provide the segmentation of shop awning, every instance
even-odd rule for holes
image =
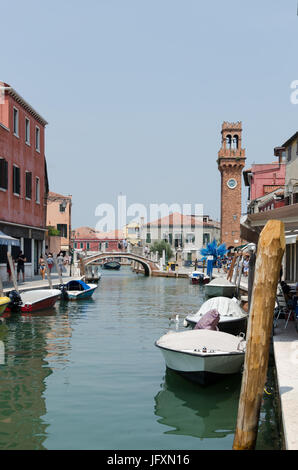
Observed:
[[[20,241],[17,239],[7,235],[0,231],[0,245],[13,246],[20,246]]]

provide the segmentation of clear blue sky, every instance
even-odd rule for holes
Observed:
[[[290,83],[298,78],[297,43],[298,20],[296,0],[216,0],[210,1],[190,0],[54,0],[50,2],[16,0],[12,3],[1,1],[1,80],[8,82],[49,121],[46,133],[46,153],[51,191],[73,195],[73,226],[96,225],[95,208],[100,203],[115,204],[119,193],[127,195],[127,203],[204,203],[204,212],[219,219],[220,174],[217,169],[217,153],[220,147],[220,130],[223,121],[243,121],[243,143],[247,151],[247,164],[273,161],[273,147],[280,145],[297,130],[298,106],[290,103]]]

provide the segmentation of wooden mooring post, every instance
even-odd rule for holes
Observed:
[[[281,263],[285,248],[284,223],[277,220],[269,220],[260,235],[256,260],[254,282],[251,303],[247,334],[247,341],[245,358],[236,429],[233,446],[233,450],[253,450],[256,443],[260,410],[267,375],[270,341],[272,333],[275,302]]]

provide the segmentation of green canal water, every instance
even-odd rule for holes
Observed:
[[[170,316],[178,314],[182,320],[187,314],[196,312],[204,300],[204,287],[190,285],[187,279],[149,278],[132,273],[129,268],[122,267],[119,272],[103,271],[103,275],[93,299],[77,302],[61,302],[52,310],[41,315],[14,317],[6,320],[0,327],[0,339],[6,350],[0,362],[0,449],[84,449],[138,449],[172,449],[176,450],[231,449],[233,443],[241,381],[241,376],[234,377],[207,388],[202,388],[167,370],[161,353],[154,343],[160,336],[176,326],[169,321]],[[277,449],[280,445],[273,404],[274,386],[271,395],[264,395],[257,448],[262,449]],[[181,321],[179,331],[184,329]]]

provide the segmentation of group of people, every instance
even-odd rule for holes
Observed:
[[[56,259],[57,261],[58,274],[62,275],[64,267],[65,266],[69,265],[71,263],[71,259],[69,255],[64,255],[62,251],[59,252]],[[46,265],[45,260],[43,256],[41,256],[39,260],[39,271],[42,278],[43,279],[45,279],[46,269]],[[51,274],[54,264],[54,257],[52,253],[46,253],[45,255],[48,266],[50,272]]]
[[[21,276],[24,283],[25,279],[25,264],[27,260],[23,252],[21,250],[16,258],[12,260],[13,262],[13,268],[15,269],[16,264],[17,278],[18,283]],[[45,259],[47,260],[48,267],[51,273],[54,265],[54,257],[52,253],[46,253],[44,258],[41,254],[39,261],[39,272],[42,278],[45,279],[46,269]],[[62,250],[57,256],[58,273],[62,275],[64,267],[71,264],[71,257],[67,255],[64,255]],[[10,263],[7,258],[7,270],[8,282],[11,282],[12,274]]]

